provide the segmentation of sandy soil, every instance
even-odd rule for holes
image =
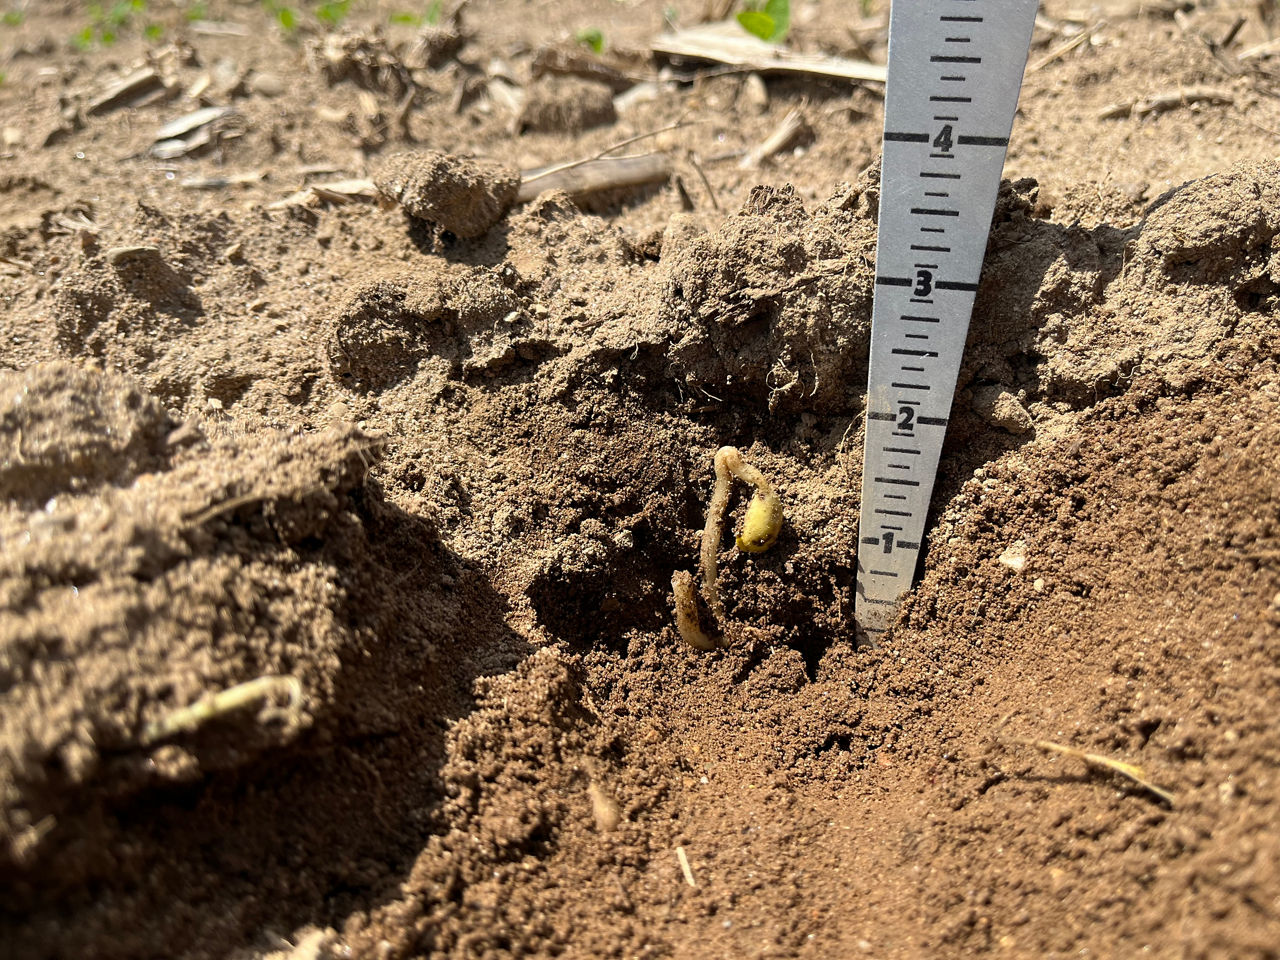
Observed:
[[[1280,956],[1280,735],[1273,719],[1280,678],[1280,53],[1240,56],[1280,31],[1274,7],[1254,2],[1043,4],[945,453],[919,583],[885,647],[858,648],[851,619],[882,103],[872,85],[754,76],[650,56],[664,3],[471,0],[454,28],[386,27],[395,6],[357,3],[339,31],[281,31],[260,4],[209,2],[204,20],[245,28],[228,36],[158,1],[111,45],[71,46],[87,17],[76,2],[8,3],[0,55],[0,945],[5,957],[953,957]],[[770,552],[720,552],[729,648],[709,655],[686,648],[674,630],[671,577],[696,565],[714,450],[734,443],[778,486],[787,519]],[[515,173],[578,158],[683,120],[626,150],[670,157],[668,181],[575,200],[555,192],[510,205]],[[882,2],[850,21],[851,3],[797,3],[793,47],[883,59]],[[753,169],[739,159],[798,107],[809,133]],[[225,108],[214,123],[152,152],[161,126],[203,107]],[[373,177],[420,214],[369,198],[304,187]],[[595,25],[608,44],[593,80],[556,72],[589,56],[572,35]],[[101,99],[115,80],[148,66],[141,103]],[[1041,741],[1140,766],[1144,780],[1038,745]],[[392,155],[431,150],[479,158],[466,164]],[[424,168],[448,191],[409,182]]]

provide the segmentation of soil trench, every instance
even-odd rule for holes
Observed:
[[[741,11],[741,5],[476,0],[409,10],[378,0],[331,4],[137,3],[114,10],[0,1],[0,956],[18,958],[874,958],[1132,956],[1262,959],[1280,954],[1280,735],[1272,718],[1280,677],[1280,19],[1256,2],[1042,4],[913,592],[883,647],[859,646],[852,621],[883,114],[882,85],[666,58],[650,46],[662,30]],[[776,489],[785,516],[775,544],[755,553],[725,536],[717,554],[723,647],[694,651],[676,632],[673,574],[697,579],[716,450],[733,445]],[[887,2],[792,4],[787,48],[883,63]],[[734,481],[724,526],[741,530],[753,490]],[[756,149],[784,122],[794,131],[777,149]]]

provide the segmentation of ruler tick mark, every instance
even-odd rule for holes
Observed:
[[[930,139],[927,133],[893,132],[885,131],[883,139],[889,142],[910,142],[927,143]]]
[[[1007,147],[1009,142],[1007,137],[976,136],[968,135],[962,135],[957,138],[960,145]]]
[[[935,95],[928,98],[932,102],[970,103],[972,103],[972,97],[956,96],[939,96]]]
[[[962,174],[956,173],[923,171],[919,174],[921,178],[948,179],[961,179]]]
[[[980,64],[982,61],[982,57],[968,56],[944,55],[932,55],[929,61],[937,63],[959,63]]]
[[[909,278],[903,277],[877,276],[875,281],[877,285],[896,286],[913,286],[913,281]]]
[[[971,291],[975,291],[979,288],[977,283],[972,283],[956,281],[939,281],[934,284],[937,289]]]
[[[952,250],[949,246],[926,245],[912,244],[909,249],[916,251],[949,252]]]
[[[941,22],[983,22],[984,18],[980,16],[950,15],[944,15],[939,18]]]
[[[892,477],[874,477],[875,482],[880,483],[894,485],[918,487],[921,482],[912,480]]]
[[[920,216],[934,216],[959,217],[959,210],[948,208],[911,208],[910,214]]]
[[[901,348],[892,348],[891,353],[895,355],[908,356],[931,357],[938,357],[937,351],[930,351]]]
[[[881,451],[887,452],[904,454],[919,455],[922,451],[905,448],[884,446]]]
[[[925,196],[942,198],[946,198],[950,196],[949,191],[926,191]]]
[[[939,323],[941,319],[934,317],[927,317],[915,315],[902,315],[901,319],[905,321],[909,321],[927,323]]]
[[[927,392],[931,390],[931,386],[927,384],[918,384],[902,382],[892,382],[891,387],[898,389],[918,390]]]
[[[956,116],[945,115],[947,116],[939,115],[935,115],[933,119],[940,121],[958,121],[959,118]]]
[[[952,75],[945,75],[940,77],[940,80],[946,82],[966,82],[967,80],[966,76]]]

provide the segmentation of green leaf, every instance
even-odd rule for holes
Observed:
[[[88,26],[72,37],[72,44],[79,50],[86,50],[92,46],[94,41],[94,30],[92,26]]]
[[[126,24],[132,16],[134,9],[130,3],[121,1],[113,5],[105,20],[109,26],[116,27]]]
[[[576,41],[588,47],[598,55],[602,53],[604,48],[604,36],[601,30],[597,28],[587,28],[577,32],[576,37]]]
[[[276,18],[282,29],[288,32],[295,31],[297,24],[297,19],[295,11],[291,8],[283,7],[277,11]]]
[[[7,26],[19,26],[24,21],[25,15],[21,10],[9,10],[4,13],[3,18],[3,23]]]
[[[444,0],[433,0],[428,6],[423,18],[425,23],[433,26],[438,23],[443,13],[444,4]]]
[[[150,23],[144,29],[144,35],[148,41],[157,42],[163,38],[164,30],[163,26],[158,23]]]
[[[403,25],[418,26],[421,22],[421,18],[414,14],[406,12],[392,13],[389,17],[389,22],[393,24]]]
[[[348,12],[350,0],[333,0],[322,4],[316,9],[316,16],[319,21],[330,27],[336,27],[344,20]]]
[[[789,33],[790,19],[790,0],[767,0],[764,10],[764,13],[774,21],[774,32],[770,37],[764,38],[772,42],[781,43]]]
[[[740,25],[748,32],[766,41],[771,40],[774,35],[776,27],[775,21],[768,14],[757,10],[749,10],[737,13],[737,19]]]

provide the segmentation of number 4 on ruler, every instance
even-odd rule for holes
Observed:
[[[859,531],[855,617],[859,629],[875,643],[891,625],[903,595],[912,585],[968,327],[1036,13],[1036,0],[895,0],[891,9],[882,173]]]

